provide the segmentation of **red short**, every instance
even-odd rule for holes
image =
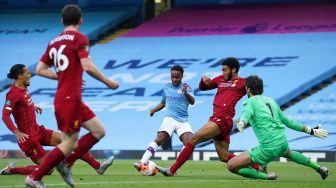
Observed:
[[[50,146],[51,144],[51,140],[53,131],[45,128],[44,126],[39,126],[39,133],[33,136],[29,136],[29,137],[26,141],[22,143],[18,143],[18,144],[20,148],[25,154],[26,156],[31,158],[34,161],[36,161],[42,158],[46,155],[46,152],[42,146]]]
[[[56,103],[55,104],[55,114],[58,126],[58,129],[64,132],[79,132],[81,127],[82,123],[87,121],[95,117],[95,115],[91,109],[81,101],[68,101],[70,102]]]
[[[228,143],[230,143],[230,134],[232,130],[233,124],[233,122],[232,118],[227,118],[227,117],[212,115],[209,119],[209,121],[216,123],[219,126],[220,130],[220,135],[219,135],[213,139],[223,140]]]

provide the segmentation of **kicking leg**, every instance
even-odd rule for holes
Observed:
[[[218,125],[212,122],[208,122],[193,135],[190,143],[187,143],[176,160],[174,164],[170,167],[170,172],[173,174],[175,174],[178,169],[188,160],[194,150],[195,146],[199,143],[203,141],[206,141],[211,139],[218,135],[220,130],[219,131]]]

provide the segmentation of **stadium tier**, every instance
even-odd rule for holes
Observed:
[[[202,75],[213,77],[221,73],[221,60],[229,56],[237,57],[241,63],[240,76],[255,74],[264,78],[265,94],[277,100],[280,104],[284,104],[318,84],[336,74],[336,58],[333,54],[336,50],[336,13],[335,8],[321,5],[308,6],[304,5],[296,6],[226,7],[195,9],[178,9],[170,11],[159,16],[135,29],[127,35],[106,44],[98,44],[91,48],[91,56],[95,64],[107,75],[119,81],[121,87],[115,91],[110,90],[88,76],[84,77],[86,82],[83,92],[83,99],[95,112],[106,126],[107,135],[93,149],[110,149],[117,150],[134,149],[143,150],[155,136],[164,115],[164,111],[156,113],[154,117],[149,117],[149,110],[160,102],[162,89],[165,84],[170,82],[170,66],[177,64],[183,65],[185,71],[183,81],[189,84],[195,90],[196,104],[190,108],[190,122],[195,131],[207,122],[212,110],[212,102],[215,91],[201,92],[197,89],[199,81]],[[38,116],[38,122],[53,129],[57,129],[53,111],[53,96],[55,92],[56,83],[40,77],[33,77],[29,89],[35,103],[44,109],[44,114]],[[241,150],[251,147],[244,142],[254,139],[249,128],[242,134],[233,135],[231,149]],[[301,139],[307,143],[304,148],[294,142],[292,149],[316,149],[331,150],[331,147],[316,148],[318,144],[308,144],[314,140],[306,139]],[[288,114],[299,120],[295,115],[299,109],[304,109],[308,103],[302,102],[287,110]],[[40,47],[32,50],[36,61],[43,52],[46,38],[42,38]],[[1,149],[16,149],[18,145],[7,141],[1,141]],[[2,123],[0,130],[2,137],[10,133]],[[335,136],[331,135],[321,146],[327,146]],[[306,135],[302,134],[294,135],[290,134],[290,140]],[[0,97],[1,104],[4,103],[5,92],[1,92]],[[240,116],[241,102],[237,105],[237,116]],[[174,145],[180,145],[178,139],[174,135]],[[335,132],[335,127],[327,125],[330,132]],[[315,97],[321,98],[320,91]],[[209,146],[204,149],[214,149]]]
[[[0,15],[0,51],[1,55],[0,64],[0,70],[3,74],[0,77],[0,89],[7,85],[8,81],[5,72],[7,72],[12,65],[16,63],[22,63],[31,66],[31,70],[33,70],[48,42],[56,36],[62,29],[60,21],[59,9],[35,9],[33,10],[19,9],[17,10],[1,10]],[[115,27],[137,13],[137,9],[132,7],[124,7],[120,8],[96,9],[85,10],[85,14],[83,15],[85,23],[81,29],[82,32],[87,35],[90,40],[95,40],[100,35],[105,33],[110,29]]]

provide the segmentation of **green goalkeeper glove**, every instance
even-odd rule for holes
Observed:
[[[328,131],[324,129],[320,129],[320,127],[323,125],[319,124],[316,127],[312,128],[308,127],[310,126],[305,126],[304,132],[308,134],[310,134],[316,137],[324,139],[327,138],[328,134]]]

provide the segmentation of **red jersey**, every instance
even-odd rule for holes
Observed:
[[[81,65],[80,59],[89,57],[89,42],[86,36],[76,31],[64,31],[58,36],[54,39],[50,41],[46,50],[40,60],[41,61],[49,66],[54,65],[58,78],[58,85],[56,94],[54,102],[57,103],[67,101],[81,101],[82,87],[82,81],[83,69]]]
[[[17,129],[10,118],[10,114],[13,114],[14,119],[16,124],[19,131],[31,136],[39,133],[39,127],[36,121],[36,116],[35,111],[34,104],[30,95],[27,90],[28,89],[23,89],[19,88],[14,85],[12,85],[10,89],[6,95],[6,101],[3,108],[2,118],[7,127],[13,132]]]
[[[245,78],[239,78],[241,77],[235,78],[230,79],[232,80],[226,81],[223,75],[220,75],[211,80],[213,86],[209,87],[205,86],[201,79],[199,86],[200,90],[210,90],[218,87],[217,91],[216,95],[215,95],[213,104],[214,106],[213,110],[213,114],[219,116],[223,116],[227,118],[233,118],[235,114],[235,106],[238,101],[246,94],[245,84],[244,82]]]

